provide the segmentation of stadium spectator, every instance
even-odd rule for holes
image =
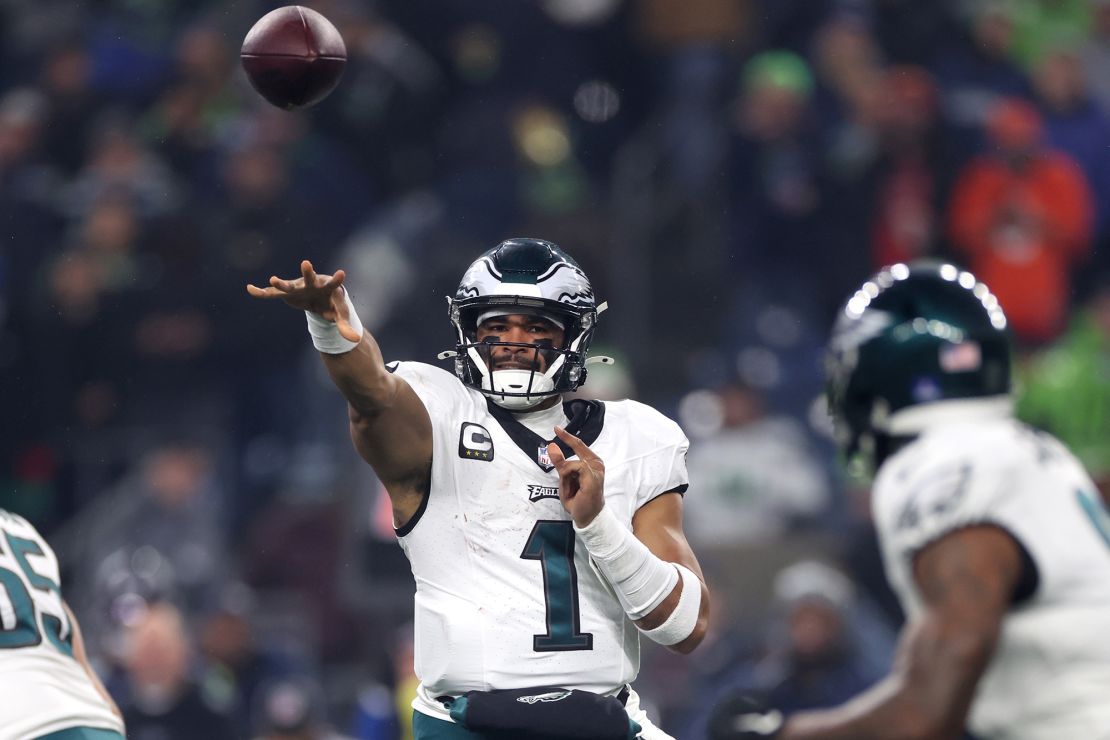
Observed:
[[[1105,74],[1110,67],[1110,0],[1092,0],[1091,5],[1092,21],[1089,36],[1078,48],[1082,56],[1084,76],[1093,97],[1103,112],[1110,112],[1110,75]]]
[[[86,48],[75,40],[51,43],[42,57],[37,82],[47,101],[47,118],[44,126],[42,156],[51,165],[57,168],[66,176],[72,176],[79,170],[86,159],[98,113],[105,109],[107,102],[98,98],[90,83],[93,66]]]
[[[953,249],[978,277],[988,281],[1007,314],[1017,338],[1026,345],[1049,342],[1063,329],[1069,305],[1073,269],[1088,256],[1092,248],[1093,204],[1089,186],[1075,161],[1063,153],[1044,147],[1042,117],[1029,103],[1010,99],[994,107],[987,127],[993,150],[970,161],[960,173],[949,204],[948,219]]]
[[[685,518],[692,542],[705,547],[720,548],[771,542],[798,528],[813,525],[830,504],[830,486],[823,467],[811,448],[803,427],[791,417],[770,413],[757,389],[734,381],[718,389],[716,395],[720,408],[721,428],[709,436],[700,438],[688,455],[691,486],[698,491],[698,505],[688,508]]]
[[[198,649],[202,661],[199,682],[214,693],[231,697],[225,701],[236,725],[236,735],[250,738],[262,730],[261,725],[252,723],[254,711],[264,702],[264,689],[290,677],[304,674],[305,670],[288,650],[276,649],[265,639],[257,620],[251,618],[254,598],[248,587],[238,584],[227,588],[219,607],[199,618]]]
[[[880,151],[871,229],[871,265],[873,269],[897,262],[909,261],[939,253],[943,241],[943,209],[956,171],[946,133],[946,128],[939,114],[939,89],[929,73],[921,67],[891,67],[884,71],[880,87],[881,102],[877,123]]]
[[[783,712],[832,707],[844,701],[870,686],[882,676],[893,641],[893,633],[875,618],[870,608],[857,594],[852,581],[836,568],[820,560],[803,560],[788,565],[775,575],[772,607],[764,627],[763,642],[757,654],[733,667],[728,674],[701,688],[701,704],[695,711],[686,737],[706,738],[707,723],[714,707],[734,695],[756,695]]]
[[[813,76],[805,59],[789,51],[773,50],[759,53],[746,62],[741,74],[740,89],[733,105],[734,126],[728,168],[733,269],[738,281],[734,291],[739,295],[753,295],[767,301],[770,290],[808,314],[816,313],[825,288],[815,274],[799,272],[790,266],[821,264],[828,257],[818,236],[823,192],[819,134],[810,110],[814,85]]]
[[[1014,48],[1015,59],[1027,69],[1038,65],[1050,50],[1063,45],[1077,47],[1087,35],[1091,22],[1091,0],[1006,0],[1013,5],[1014,33],[1015,37]]]
[[[1090,186],[1093,198],[1096,243],[1107,237],[1110,226],[1110,118],[1093,100],[1078,46],[1061,44],[1045,49],[1032,71],[1037,102],[1044,117],[1045,142],[1050,147],[1069,155],[1081,168]]]
[[[90,615],[88,631],[92,651],[100,654],[116,632],[120,604],[136,597],[147,600],[165,599],[177,604],[187,620],[212,609],[228,577],[228,553],[223,534],[224,494],[216,474],[212,453],[203,445],[175,431],[168,440],[155,440],[114,490],[102,493],[68,526],[65,551],[68,563],[76,575],[74,586],[82,605]]]
[[[981,131],[1000,99],[1011,97],[1028,98],[1031,94],[1030,83],[1023,71],[1012,59],[1014,36],[1013,6],[1010,0],[969,0],[959,5],[963,10],[963,31],[941,41],[930,67],[939,84],[943,114],[952,124],[958,137],[956,144],[960,155],[965,156],[977,150],[982,144]]]
[[[855,282],[857,275],[867,269],[867,256],[861,248],[869,239],[867,229],[874,202],[873,172],[881,155],[879,126],[884,107],[882,58],[877,41],[862,20],[853,15],[835,16],[820,28],[815,38],[812,55],[816,80],[813,108],[818,118],[818,134],[821,145],[821,195],[820,214],[814,228],[822,235],[822,249],[817,253],[822,258],[817,271],[824,275],[822,289],[829,294],[818,311],[818,316],[831,309],[834,297]]]
[[[67,216],[81,216],[103,198],[118,193],[131,199],[140,217],[147,219],[172,214],[180,205],[180,179],[160,154],[140,140],[128,115],[120,111],[109,110],[96,117],[86,158],[73,179],[62,192],[60,204]]]
[[[213,183],[221,140],[230,135],[247,105],[236,84],[241,82],[234,74],[235,55],[226,31],[210,21],[195,21],[183,30],[175,46],[174,68],[169,81],[158,88],[158,94],[137,122],[137,129],[146,141],[157,144],[159,150],[176,172],[186,176],[190,185]]]
[[[255,740],[353,740],[336,732],[323,717],[321,689],[304,678],[279,681],[264,688],[259,699],[257,708],[259,732],[252,736]]]
[[[118,698],[130,738],[137,740],[232,740],[237,737],[234,726],[225,709],[192,678],[192,652],[186,625],[180,612],[167,603],[156,603],[149,607],[128,630],[125,638],[124,659],[126,674],[125,689]]]

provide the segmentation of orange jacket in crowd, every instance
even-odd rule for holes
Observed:
[[[970,270],[990,287],[999,300],[1018,339],[1035,344],[1053,339],[1063,328],[1068,310],[1071,268],[1090,253],[1092,247],[1093,201],[1086,179],[1075,162],[1065,154],[1048,151],[1036,152],[1019,168],[999,156],[985,155],[971,161],[958,179],[952,197],[949,216],[950,233],[955,249],[962,254]]]

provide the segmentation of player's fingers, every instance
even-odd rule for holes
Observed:
[[[249,283],[246,287],[247,291],[252,297],[261,298],[276,298],[281,296],[281,292],[271,287],[268,287],[264,289]]]
[[[275,275],[270,278],[269,282],[271,286],[281,292],[288,293],[297,288],[297,281],[284,280]]]
[[[600,458],[579,438],[561,427],[556,425],[555,430],[556,435],[571,447],[572,451],[582,460],[592,463],[596,462],[600,462]]]
[[[344,270],[339,269],[330,277],[326,280],[322,287],[327,288],[334,289],[344,285],[346,277]]]
[[[311,287],[315,287],[317,282],[317,277],[312,263],[308,260],[303,260],[301,264],[301,271],[305,286]]]
[[[579,460],[565,460],[561,466],[557,468],[562,484],[577,483],[583,480],[583,476],[589,474],[589,469],[583,461]]]

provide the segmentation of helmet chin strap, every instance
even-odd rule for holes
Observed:
[[[486,395],[497,405],[512,411],[521,411],[531,409],[551,397],[555,383],[549,375],[523,369],[496,370],[483,377],[483,386],[488,388]],[[507,393],[518,394],[526,393],[529,395],[502,395]]]

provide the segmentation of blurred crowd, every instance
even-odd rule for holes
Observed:
[[[584,395],[645,400],[678,419],[692,440],[686,529],[715,589],[713,643],[686,659],[646,648],[640,691],[678,738],[696,738],[712,698],[737,685],[769,692],[783,709],[835,703],[882,674],[901,615],[885,586],[868,520],[867,485],[844,474],[834,458],[820,401],[822,345],[841,301],[879,265],[920,258],[950,259],[988,282],[1006,310],[1019,347],[1020,414],[1068,442],[1105,486],[1110,474],[1110,0],[320,0],[308,3],[338,25],[350,57],[338,89],[315,109],[291,113],[272,108],[251,90],[236,57],[247,28],[276,4],[247,0],[0,0],[0,506],[26,514],[55,544],[92,656],[125,710],[132,737],[404,738],[411,680],[411,580],[377,482],[349,445],[343,401],[327,381],[295,311],[248,298],[244,284],[294,274],[303,257],[325,272],[346,268],[355,305],[389,358],[430,361],[451,343],[444,299],[474,256],[511,235],[550,238],[576,256],[612,309],[605,314],[596,349],[621,361],[592,371]]]

